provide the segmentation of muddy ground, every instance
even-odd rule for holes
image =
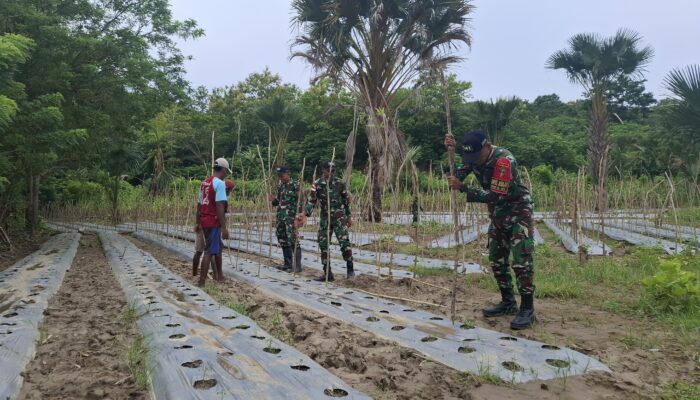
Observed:
[[[139,387],[132,376],[127,356],[139,334],[133,321],[129,317],[124,294],[110,269],[97,236],[83,235],[73,264],[66,274],[62,286],[50,301],[43,321],[39,327],[40,335],[36,356],[29,364],[24,374],[25,381],[19,399],[147,399],[148,395],[146,387]]]
[[[395,345],[347,324],[298,306],[291,305],[265,295],[249,285],[229,279],[223,284],[208,281],[207,291],[218,301],[239,311],[244,311],[265,329],[309,356],[325,368],[355,388],[377,399],[471,399],[470,391],[473,386],[469,378],[448,367],[426,359],[416,351]],[[130,238],[139,247],[149,252],[163,265],[195,284],[195,279],[191,273],[191,264],[161,248]]]

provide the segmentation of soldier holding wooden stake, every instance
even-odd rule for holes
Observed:
[[[321,207],[318,237],[318,241],[324,270],[324,274],[315,280],[322,282],[326,281],[326,274],[329,281],[333,281],[334,277],[331,270],[329,250],[329,237],[335,234],[341,248],[343,258],[346,262],[348,279],[355,275],[352,253],[349,239],[348,230],[352,225],[350,200],[350,195],[343,180],[335,176],[335,164],[331,162],[325,162],[322,167],[323,176],[315,181],[312,186],[310,195],[306,207],[306,215],[301,214],[297,216],[298,225],[304,225],[306,217],[310,217],[317,202]],[[329,213],[330,204],[330,222],[328,217]]]
[[[530,327],[535,320],[533,299],[535,287],[533,283],[533,255],[534,251],[533,230],[533,203],[528,189],[519,175],[515,158],[507,149],[492,145],[483,131],[476,130],[466,133],[457,145],[454,135],[447,134],[445,138],[445,146],[455,148],[462,157],[463,165],[456,170],[455,176],[448,177],[449,188],[465,193],[469,202],[487,203],[491,223],[489,230],[489,260],[495,277],[501,291],[502,301],[496,306],[483,309],[484,317],[518,314],[511,323],[511,329],[524,329]],[[512,252],[512,268],[515,273],[521,298],[520,311],[513,293],[512,278],[509,269],[509,257]],[[475,174],[481,188],[466,186],[462,181],[471,173]]]
[[[276,169],[279,180],[277,196],[270,195],[269,199],[273,206],[277,206],[276,217],[276,234],[278,242],[283,251],[284,263],[282,270],[290,272],[294,268],[296,268],[295,272],[301,272],[301,247],[296,245],[295,216],[302,211],[299,202],[299,183],[291,179],[289,167],[281,166]]]

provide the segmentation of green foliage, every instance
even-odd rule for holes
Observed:
[[[661,398],[664,400],[695,400],[700,398],[700,385],[696,384],[692,384],[679,382],[674,382],[663,387],[663,394]]]
[[[659,263],[660,265],[660,271],[653,276],[645,278],[641,281],[648,293],[658,304],[661,308],[673,311],[680,311],[700,308],[700,280],[696,274],[682,269],[683,264],[680,259],[661,259]]]
[[[533,180],[537,182],[547,186],[551,185],[554,180],[554,175],[549,165],[538,165],[530,170],[530,174]]]

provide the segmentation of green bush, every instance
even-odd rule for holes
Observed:
[[[646,289],[648,294],[664,309],[674,311],[682,311],[700,307],[700,281],[695,273],[683,270],[681,260],[675,258],[673,259],[660,259],[660,266],[661,271],[653,276],[642,279],[642,284]]]
[[[554,180],[554,174],[551,169],[548,165],[536,165],[531,171],[532,178],[535,182],[543,184],[548,186],[551,185]]]

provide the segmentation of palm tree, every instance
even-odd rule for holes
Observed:
[[[298,108],[279,95],[275,95],[272,99],[266,102],[259,107],[256,113],[258,117],[268,128],[270,137],[275,141],[275,157],[274,162],[275,166],[280,166],[284,164],[284,149],[289,133],[292,128],[301,118],[301,114]]]
[[[476,119],[479,127],[487,132],[493,143],[500,144],[500,138],[498,135],[499,131],[505,128],[510,121],[516,108],[523,102],[518,97],[511,97],[509,98],[498,98],[495,102],[492,100],[488,102],[484,101],[477,101],[474,103],[476,114]]]
[[[607,196],[605,190],[605,179],[608,173],[609,165],[608,157],[609,149],[608,124],[609,116],[606,97],[606,89],[610,84],[621,76],[640,76],[644,68],[653,56],[653,50],[649,47],[640,48],[642,37],[637,33],[629,30],[621,29],[614,36],[606,38],[596,34],[587,33],[577,34],[569,39],[569,48],[555,52],[548,60],[546,66],[551,69],[564,69],[572,83],[580,84],[591,101],[590,135],[588,145],[588,168],[597,190],[597,209],[604,210],[607,205]]]
[[[381,194],[390,176],[403,159],[407,148],[405,136],[397,127],[396,114],[405,101],[397,98],[397,91],[415,81],[414,89],[424,83],[419,77],[426,76],[460,60],[454,53],[460,43],[471,45],[471,37],[468,31],[469,14],[474,10],[470,0],[439,1],[431,0],[293,0],[294,18],[300,32],[293,45],[297,50],[291,56],[304,58],[317,72],[316,79],[327,77],[343,84],[353,92],[366,116],[365,131],[368,137],[372,180],[372,196],[371,218],[381,222]]]
[[[698,155],[700,155],[700,65],[691,65],[684,68],[678,68],[671,71],[664,79],[664,86],[672,95],[666,116],[666,123],[674,129],[687,152],[690,156],[681,161],[681,165],[685,166],[694,183],[694,197],[696,192],[700,195],[700,187],[698,187],[698,177],[700,173],[700,163]]]

